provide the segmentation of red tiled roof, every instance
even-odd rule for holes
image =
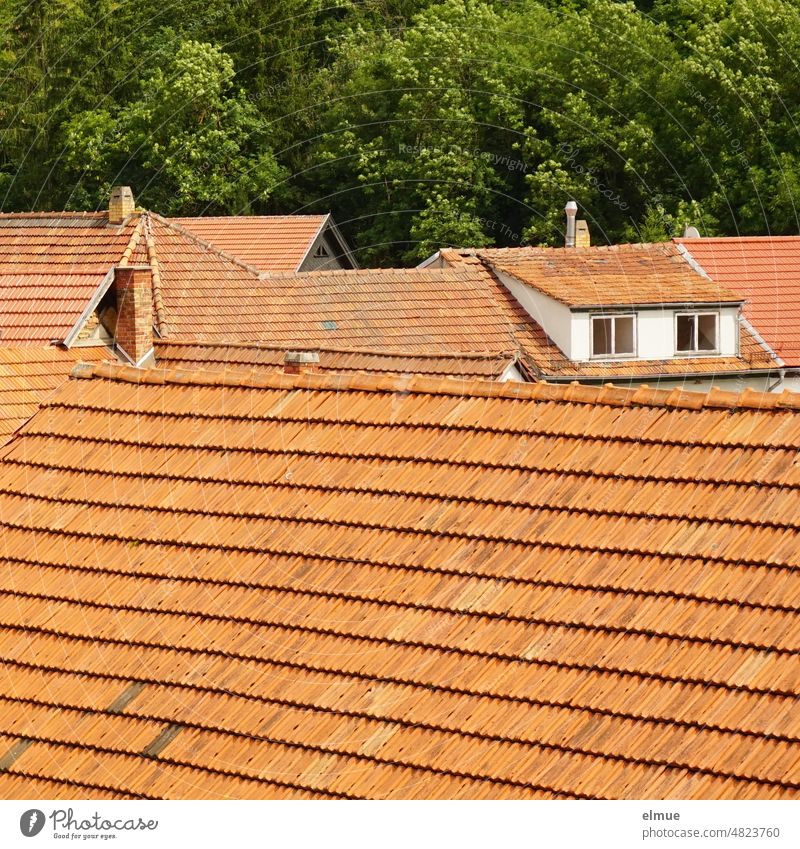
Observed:
[[[528,369],[538,371],[543,378],[604,378],[608,380],[629,380],[644,377],[656,379],[662,376],[666,378],[688,375],[710,376],[759,370],[777,370],[780,366],[746,326],[740,326],[740,357],[677,358],[668,360],[631,360],[603,363],[569,360],[534,321],[531,337],[523,346],[528,354]],[[491,293],[498,306],[512,323],[528,315],[510,292],[495,276],[491,274],[493,282]],[[446,249],[441,252],[443,262],[450,268],[492,266],[492,261],[481,252]],[[510,252],[524,249],[504,249]]]
[[[119,261],[132,235],[135,225],[133,218],[125,226],[109,226],[106,213],[17,213],[0,215],[0,345],[43,344],[63,340],[74,325],[111,267]]]
[[[213,244],[226,253],[238,258],[262,271],[297,271],[313,242],[328,219],[327,215],[271,216],[220,216],[173,218],[169,220],[180,225],[203,240]]]
[[[592,377],[622,380],[628,378],[693,375],[710,377],[754,371],[778,371],[779,364],[742,322],[740,326],[740,355],[736,357],[718,357],[676,358],[664,360],[629,360],[612,363],[582,362],[572,362],[565,358],[551,371],[547,373],[549,377]]]
[[[301,350],[317,352],[320,361],[313,370],[344,373],[362,372],[377,374],[420,374],[432,376],[449,376],[470,379],[499,379],[509,367],[516,364],[518,355],[514,352],[493,354],[479,353],[426,354],[387,350],[381,351],[360,349],[312,348],[306,346]],[[198,369],[220,371],[249,369],[275,371],[283,371],[285,364],[285,355],[291,348],[254,343],[210,343],[187,341],[157,340],[155,344],[156,361],[160,368]]]
[[[109,349],[103,346],[77,348],[66,350],[55,347],[39,347],[27,346],[20,348],[0,347],[0,445],[4,444],[16,430],[36,412],[41,404],[58,387],[67,380],[74,365],[80,360],[97,361],[113,357]]]
[[[709,394],[373,376],[175,373],[103,365],[79,367],[78,374],[0,451],[0,655],[4,672],[0,686],[0,792],[4,797],[141,796],[174,798],[365,797],[390,798],[797,798],[800,793],[798,679],[800,572],[796,567],[800,473],[800,395]]]
[[[744,313],[756,330],[788,367],[800,367],[800,236],[764,237],[733,237],[676,239],[677,243],[682,244],[715,282],[738,292],[746,299]]]
[[[401,350],[407,353],[448,354],[460,352],[506,353],[527,346],[548,346],[539,328],[519,305],[504,304],[499,308],[495,293],[500,285],[484,267],[453,269],[387,269],[328,271],[261,275],[151,214],[152,250],[149,257],[141,244],[130,261],[151,263],[156,256],[168,338],[223,342],[261,342],[283,347],[359,348]]]
[[[719,283],[708,280],[691,265],[676,244],[632,244],[567,248],[531,247],[484,249],[474,252],[493,267],[512,276],[549,296],[570,306],[592,306],[648,304],[737,302],[741,297]]]

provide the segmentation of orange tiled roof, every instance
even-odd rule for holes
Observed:
[[[683,245],[711,278],[720,285],[736,290],[747,300],[743,311],[754,327],[775,352],[789,367],[800,367],[800,236],[764,237],[732,237],[676,239],[677,243]]]
[[[148,215],[151,232],[149,255],[141,243],[131,261],[152,263],[156,256],[159,276],[157,287],[163,300],[167,338],[224,342],[262,342],[284,347],[358,348],[400,350],[409,353],[435,354],[465,352],[502,353],[519,350],[523,344],[531,349],[549,346],[538,325],[518,305],[504,304],[499,310],[495,293],[501,286],[485,268],[433,269],[362,269],[261,275],[153,214]]]
[[[627,377],[666,377],[684,375],[710,376],[740,373],[753,370],[760,371],[777,371],[780,365],[775,359],[755,337],[743,322],[740,327],[740,357],[718,357],[676,358],[665,360],[630,360],[600,363],[590,361],[574,362],[564,358],[547,375],[552,378],[575,377],[594,377],[612,380],[623,380]]]
[[[312,244],[328,219],[328,215],[276,215],[272,216],[225,216],[187,217],[170,219],[205,241],[263,271],[296,271],[304,260]]]
[[[510,275],[555,299],[571,306],[596,306],[679,303],[716,303],[741,301],[740,296],[718,282],[712,282],[694,268],[676,244],[635,244],[566,248],[533,247],[482,249],[476,253],[494,268]]]
[[[74,325],[111,267],[120,260],[133,233],[136,222],[132,218],[123,226],[109,226],[106,213],[66,213],[24,213],[0,214],[0,345],[48,344],[52,341],[62,341]]]
[[[587,361],[571,361],[563,353],[544,333],[537,323],[535,329],[531,332],[532,342],[526,342],[524,346],[528,354],[528,369],[537,370],[542,378],[604,378],[608,380],[624,380],[645,377],[658,378],[685,375],[710,376],[759,370],[778,370],[779,364],[744,324],[740,325],[740,357],[715,357],[677,358],[659,361],[631,360],[602,363]],[[443,261],[449,268],[493,266],[492,260],[486,256],[490,252],[460,251],[445,248],[441,253]],[[493,284],[489,289],[499,307],[512,323],[528,315],[510,292],[493,274]],[[500,249],[510,252],[529,249]]]
[[[79,360],[95,361],[113,357],[110,350],[104,346],[75,348],[68,350],[52,347],[40,347],[27,346],[19,348],[0,347],[0,445],[4,444],[18,428],[34,414],[45,399],[68,378],[73,367]]]
[[[386,350],[311,348],[305,346],[302,351],[314,350],[320,356],[316,371],[347,373],[360,372],[379,374],[420,374],[432,376],[449,376],[470,379],[499,379],[510,366],[517,364],[517,354],[513,352],[491,354],[481,353],[425,354]],[[291,348],[254,343],[210,343],[187,341],[157,340],[155,344],[156,361],[160,368],[199,369],[218,371],[249,369],[283,371],[285,355]]]
[[[168,797],[462,797],[797,798],[800,793],[798,678],[800,573],[797,569],[800,395],[692,393],[353,375],[227,375],[139,370],[106,364],[83,368],[0,453],[3,568],[0,572],[0,744],[4,761],[0,790],[5,797],[133,796]]]

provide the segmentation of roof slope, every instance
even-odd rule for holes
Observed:
[[[107,213],[65,213],[0,214],[0,345],[45,344],[65,338],[112,266],[120,261],[137,223],[134,216],[123,226],[108,225]]]
[[[97,361],[113,357],[110,350],[104,346],[84,347],[68,350],[52,347],[41,348],[29,346],[18,348],[0,347],[0,446],[9,440],[12,434],[38,410],[41,404],[58,387],[67,380],[77,360]]]
[[[450,376],[468,379],[499,379],[517,360],[517,354],[513,352],[492,354],[479,353],[425,354],[386,350],[316,348],[302,347],[304,351],[315,350],[319,356],[319,363],[315,368],[320,371],[346,373],[360,372],[378,374],[420,374],[432,376]],[[159,340],[155,342],[156,361],[160,368],[204,369],[214,371],[253,369],[260,371],[282,371],[285,364],[285,355],[291,348],[254,343],[229,343],[211,344],[202,342]]]
[[[0,507],[3,568],[0,572],[0,697],[1,793],[6,797],[105,795],[167,797],[460,797],[796,798],[800,793],[798,497],[800,492],[800,396],[700,394],[340,375],[228,375],[148,371],[104,364],[83,368],[0,453]]]
[[[498,307],[496,292],[503,288],[483,266],[452,269],[362,269],[262,275],[174,225],[150,213],[151,233],[149,255],[141,245],[131,261],[152,263],[157,257],[158,279],[153,282],[163,299],[167,338],[223,342],[263,342],[280,347],[361,348],[428,354],[479,352],[498,354],[522,349],[546,352],[549,344],[540,329],[518,304],[507,302]]]
[[[742,300],[741,296],[716,282],[707,279],[689,263],[678,246],[670,243],[632,244],[568,248],[526,247],[483,249],[476,253],[495,268],[512,276],[549,296],[570,306],[608,306],[656,304],[737,302]]]
[[[734,237],[677,239],[717,284],[739,291],[746,300],[744,313],[763,338],[788,366],[800,368],[800,236],[769,237]]]
[[[328,215],[276,215],[272,216],[226,216],[186,217],[170,219],[205,241],[263,271],[297,271],[317,235],[328,219]]]
[[[528,369],[547,379],[566,379],[585,378],[623,381],[643,377],[655,379],[694,375],[701,377],[761,370],[776,370],[780,365],[744,323],[740,324],[740,355],[736,357],[719,357],[675,358],[667,360],[627,360],[615,362],[572,361],[550,340],[498,278],[491,274],[492,282],[489,290],[498,307],[512,324],[528,321],[533,324],[529,342],[525,345]],[[459,251],[452,248],[440,251],[442,260],[449,267],[494,268],[494,263],[487,255],[489,251]],[[502,252],[527,251],[526,248],[499,249],[490,253]]]

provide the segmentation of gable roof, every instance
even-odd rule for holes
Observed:
[[[0,579],[0,736],[3,797],[134,796],[183,798],[348,797],[461,798],[798,798],[800,783],[797,653],[800,648],[800,574],[796,567],[800,432],[800,395],[711,394],[337,375],[218,375],[141,370],[104,364],[83,367],[0,453],[2,540]]]
[[[645,378],[651,380],[674,379],[683,375],[705,377],[740,374],[753,371],[771,371],[780,369],[780,364],[745,322],[740,322],[739,357],[719,357],[675,358],[667,360],[622,360],[614,362],[571,361],[534,321],[535,330],[531,334],[535,339],[535,343],[526,347],[528,369],[549,380],[580,379],[624,381]],[[492,269],[496,267],[484,251],[444,249],[440,253],[441,261],[449,268],[466,267]],[[512,320],[511,315],[531,317],[495,275],[491,274],[494,283],[490,291],[500,309]],[[502,249],[509,251],[528,250],[524,249]]]
[[[0,213],[0,345],[44,345],[64,339],[83,313],[85,307],[103,281],[112,265],[120,260],[136,226],[132,218],[122,226],[109,225],[107,213],[65,213]]]
[[[524,371],[518,362],[519,352],[478,353],[460,352],[436,354],[403,351],[313,347],[303,346],[302,351],[315,351],[320,357],[314,371],[348,373],[397,374],[459,377],[466,379],[499,379],[512,367],[517,366]],[[257,343],[209,343],[187,340],[158,340],[155,344],[156,363],[162,369],[200,369],[214,371],[253,369],[259,371],[282,371],[285,366],[285,354],[293,348]]]
[[[169,219],[206,241],[213,244],[226,253],[236,257],[262,271],[298,271],[317,237],[330,221],[330,215],[275,215],[271,216],[224,216],[180,217]]]
[[[530,247],[483,249],[475,252],[495,269],[510,275],[550,297],[572,307],[655,305],[696,303],[739,303],[741,296],[716,282],[710,280],[688,260],[679,246],[669,243],[612,245],[568,248]]]
[[[800,236],[768,236],[764,237],[731,237],[674,239],[676,243],[681,244],[716,283],[739,291],[746,300],[744,311],[750,322],[780,358],[790,367],[800,367]]]
[[[360,348],[422,354],[483,353],[498,354],[549,346],[539,327],[510,296],[495,294],[504,287],[482,266],[453,269],[362,269],[263,274],[237,261],[162,218],[150,215],[152,234],[151,254],[138,256],[139,261],[158,265],[153,287],[163,300],[167,338],[216,342],[263,342],[281,347]]]
[[[98,361],[113,357],[111,351],[105,346],[84,347],[68,350],[52,346],[48,347],[25,346],[20,348],[0,347],[0,446],[9,440],[17,429],[35,414],[41,405],[69,376],[77,361]]]

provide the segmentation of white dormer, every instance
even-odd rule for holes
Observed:
[[[572,361],[665,360],[674,358],[735,357],[739,355],[739,326],[740,304],[700,304],[661,305],[652,307],[634,306],[619,308],[611,306],[595,309],[569,309],[570,333],[568,349],[562,349]]]
[[[675,360],[739,356],[741,298],[719,288],[675,246],[667,243],[650,245],[626,245],[610,247],[501,249],[484,253],[494,273],[570,361],[581,363]]]

